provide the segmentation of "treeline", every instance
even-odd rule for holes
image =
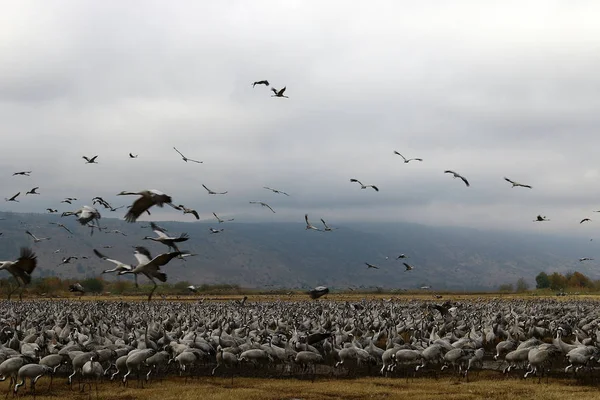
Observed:
[[[600,280],[593,280],[578,271],[573,272],[569,272],[564,275],[560,273],[556,272],[549,275],[545,272],[540,272],[536,277],[536,289],[550,289],[559,291],[569,289],[575,289],[579,290],[583,289],[594,290],[600,290]]]
[[[42,296],[63,295],[69,291],[69,286],[76,283],[80,283],[84,288],[86,293],[95,294],[132,295],[147,294],[152,285],[145,282],[140,284],[136,289],[134,282],[127,280],[107,281],[101,278],[90,278],[81,280],[69,279],[62,279],[58,277],[45,277],[32,280],[31,284],[27,286],[26,293],[33,295]],[[242,294],[245,290],[238,285],[232,284],[218,284],[212,285],[204,284],[196,287],[197,293],[206,294]],[[188,288],[191,284],[185,280],[174,284],[162,283],[157,288],[157,294],[174,295],[183,295],[192,293]],[[0,292],[5,295],[16,285],[13,279],[0,279]]]

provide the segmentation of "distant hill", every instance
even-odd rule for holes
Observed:
[[[426,285],[438,290],[477,290],[496,289],[500,283],[514,282],[521,276],[533,284],[535,275],[541,271],[579,271],[594,279],[600,279],[600,272],[595,261],[580,263],[578,257],[595,257],[600,249],[596,243],[580,238],[477,230],[468,228],[433,227],[404,223],[386,223],[346,224],[331,232],[306,231],[303,223],[229,223],[163,222],[158,223],[174,234],[187,232],[191,239],[179,247],[199,255],[183,261],[177,260],[163,268],[171,282],[185,280],[195,284],[229,283],[249,287],[310,287],[322,284],[337,288],[355,287],[414,288]],[[96,248],[110,257],[135,264],[132,245],[144,245],[154,254],[166,251],[166,246],[142,238],[154,235],[146,222],[130,224],[118,219],[101,218],[106,231],[119,230],[126,234],[95,232],[91,237],[89,228],[81,226],[71,217],[41,214],[24,214],[0,212],[0,251],[0,259],[11,260],[18,256],[19,247],[30,244],[38,254],[39,265],[36,275],[78,279],[96,276],[111,265],[95,256],[91,250]],[[394,260],[401,252],[409,256],[405,261],[414,266],[414,271],[405,272],[401,260]],[[38,237],[49,236],[51,240],[35,244],[24,232],[28,229]],[[81,257],[71,264],[58,266],[64,256]],[[59,221],[69,227],[73,235],[50,223]],[[221,234],[209,234],[209,227],[226,229]],[[366,269],[365,261],[379,266],[380,270]]]

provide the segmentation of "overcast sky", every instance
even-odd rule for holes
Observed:
[[[21,191],[20,203],[1,202],[1,211],[43,212],[47,206],[63,211],[91,203],[92,196],[103,196],[115,206],[131,203],[135,198],[114,196],[122,190],[158,189],[173,196],[175,203],[197,209],[203,220],[209,220],[213,211],[240,221],[302,221],[306,211],[316,222],[321,216],[333,225],[354,221],[391,221],[594,235],[600,222],[600,192],[600,54],[600,3],[593,1],[375,1],[365,2],[290,0],[254,1],[20,1],[4,2],[0,16],[0,118],[2,199]],[[268,87],[250,85],[265,78],[276,88],[286,86],[289,99],[272,97]],[[166,208],[153,211],[153,219],[191,220]],[[471,183],[471,188],[443,173],[447,168],[462,173]],[[534,186],[533,190],[509,187],[503,176]],[[349,182],[350,177],[381,188],[378,193]],[[190,158],[203,160],[204,164],[183,163],[173,145]],[[404,164],[393,150],[425,161]],[[266,201],[276,210],[275,214],[248,201]],[[229,191],[225,196],[209,196],[201,183],[216,191]],[[84,165],[83,156],[99,155],[97,165]],[[71,207],[59,202],[68,195],[80,199]],[[285,190],[291,197],[270,193],[263,186]],[[100,209],[104,217],[123,217],[124,209],[112,213]],[[532,223],[537,214],[547,215],[551,222]],[[32,170],[31,177],[11,176],[21,170]],[[41,196],[22,195],[36,185]],[[593,218],[590,224],[578,224],[583,217]],[[138,159],[128,159],[128,153],[140,154]]]

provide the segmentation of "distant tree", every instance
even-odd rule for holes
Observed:
[[[561,290],[567,287],[567,279],[561,274],[557,272],[555,272],[550,275],[549,274],[550,288],[553,290]]]
[[[567,282],[568,287],[581,288],[591,288],[595,285],[593,283],[588,277],[581,273],[576,271],[577,272],[572,273]]]
[[[82,286],[88,291],[94,293],[99,293],[103,292],[104,288],[104,283],[102,280],[95,278],[90,278],[81,282]]]
[[[529,285],[525,279],[521,277],[521,278],[518,279],[516,283],[516,290],[514,290],[518,293],[523,293],[529,290]]]
[[[510,283],[506,283],[499,286],[498,290],[500,291],[498,292],[512,292],[514,291],[513,286],[514,285]]]
[[[550,281],[548,276],[546,272],[541,272],[535,277],[536,283],[536,288],[538,289],[542,289],[549,288],[550,286]]]

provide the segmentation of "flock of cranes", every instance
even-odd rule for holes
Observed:
[[[246,298],[225,302],[134,302],[30,301],[0,303],[0,344],[0,380],[9,380],[8,391],[18,394],[27,379],[35,396],[41,378],[48,379],[49,387],[43,391],[52,391],[53,378],[62,377],[67,385],[79,384],[82,391],[94,384],[118,385],[137,380],[139,386],[167,376],[181,376],[220,375],[234,380],[235,375],[295,377],[339,376],[343,375],[362,376],[411,377],[445,374],[468,381],[472,372],[484,369],[509,377],[537,377],[538,381],[550,374],[581,379],[595,379],[600,351],[600,315],[596,302],[581,300],[483,300],[436,303],[432,301],[365,300],[352,302],[322,301],[287,301],[253,302]],[[107,259],[122,274],[140,272],[118,261]],[[317,287],[310,293],[316,297],[328,292],[327,287]],[[32,263],[32,254],[23,254],[23,263]],[[81,293],[82,286],[74,283],[69,290]],[[162,264],[172,256],[160,255]],[[149,257],[140,249],[136,257]],[[191,285],[188,290],[194,292],[198,289]]]

